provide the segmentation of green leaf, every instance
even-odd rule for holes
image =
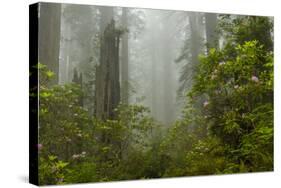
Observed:
[[[69,163],[60,161],[56,163],[57,168],[60,169],[61,169],[67,166]]]
[[[57,159],[57,156],[51,155],[48,157],[50,161],[55,161],[53,160]]]
[[[49,78],[51,78],[55,75],[54,72],[48,70],[47,72],[46,70],[46,76]]]

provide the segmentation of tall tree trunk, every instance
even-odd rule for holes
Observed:
[[[115,29],[115,23],[113,19],[113,8],[109,7],[101,7],[100,10],[101,14],[100,31],[100,59],[99,63],[96,68],[95,91],[95,104],[94,113],[97,119],[104,121],[108,119],[116,119],[115,109],[120,102],[120,91],[119,56],[119,48],[120,36],[121,32]],[[103,130],[100,135],[100,141],[104,144],[112,144],[120,148],[121,148],[121,143],[112,143],[111,137]],[[105,153],[101,160],[103,161],[107,161],[110,155]],[[119,159],[121,156],[121,149],[118,150]]]
[[[175,109],[173,108],[174,106],[173,101],[174,103],[173,96],[173,80],[172,63],[173,63],[171,51],[169,43],[170,40],[169,39],[165,39],[163,47],[164,45],[165,47],[163,51],[163,59],[164,63],[163,80],[164,81],[163,88],[163,102],[164,114],[163,119],[165,124],[169,125],[173,121],[174,113]]]
[[[193,13],[189,16],[189,20],[191,35],[191,63],[194,65],[198,64],[199,61],[198,58],[200,51],[200,42],[201,44],[200,37],[199,27],[198,21],[199,17],[198,13]]]
[[[60,63],[60,68],[59,72],[60,72],[59,84],[65,84],[69,82],[70,81],[69,77],[70,73],[69,73],[70,55],[71,37],[71,31],[70,24],[67,23],[64,16],[61,20],[62,21],[61,26],[62,30],[61,41],[61,49],[60,53],[62,57],[62,61]]]
[[[50,3],[40,3],[39,22],[39,62],[43,64],[47,65],[48,69],[49,69],[55,73],[55,77],[50,83],[51,85],[56,84],[58,84],[59,68],[59,63],[60,41],[61,19],[61,6],[60,4]]]
[[[205,21],[206,33],[207,47],[207,51],[211,48],[217,48],[218,44],[218,40],[216,31],[217,23],[217,14],[213,13],[205,13]]]
[[[151,69],[151,76],[152,74],[151,81],[151,101],[151,112],[154,118],[158,119],[159,118],[159,114],[157,108],[158,110],[158,97],[159,95],[158,90],[159,86],[157,82],[158,75],[157,66],[157,54],[158,54],[156,50],[157,47],[154,44],[151,51],[152,60]]]
[[[163,112],[163,121],[166,125],[170,125],[174,119],[175,113],[174,103],[173,92],[174,91],[173,84],[174,78],[172,64],[174,63],[173,59],[174,47],[175,49],[174,43],[174,39],[172,34],[173,32],[173,27],[171,27],[173,20],[165,19],[164,21],[163,19],[162,35],[161,43],[162,49],[162,53],[163,70],[162,77],[161,79],[163,83],[163,90],[162,88],[163,94],[162,104]],[[166,14],[164,14],[163,17],[164,19]]]
[[[106,26],[110,24],[110,20],[113,19],[113,8],[109,7],[101,7],[99,8],[100,14],[100,39],[101,43],[100,50],[100,59],[99,63],[96,68],[95,89],[94,113],[97,119],[102,119],[107,117],[103,117],[105,112],[104,107],[105,109],[105,103],[104,105],[105,99],[105,82],[106,84],[105,76],[107,69],[106,65],[103,59],[106,58],[102,56],[104,47],[102,45],[104,34]]]
[[[149,13],[148,17],[152,17],[151,18],[148,23],[148,32],[150,33],[148,38],[149,42],[150,59],[151,63],[151,68],[150,72],[151,78],[151,88],[150,86],[151,100],[151,113],[154,118],[158,120],[160,119],[159,106],[159,95],[160,97],[159,91],[160,87],[158,82],[159,72],[158,66],[159,56],[160,51],[159,50],[159,43],[160,41],[159,36],[159,31],[160,31],[158,22],[157,17],[153,16],[153,12],[149,12]]]
[[[190,20],[191,42],[191,61],[193,70],[198,64],[199,62],[199,54],[202,53],[203,49],[202,41],[203,37],[203,33],[201,31],[203,30],[202,25],[202,19],[201,14],[197,13],[192,13],[190,17],[189,16]],[[195,104],[196,108],[200,108],[202,107],[203,99],[204,101],[203,97],[199,97],[198,101]],[[191,83],[193,86],[193,80],[195,71],[192,71],[191,73],[192,78]]]
[[[122,103],[127,104],[128,104],[129,98],[129,71],[128,73],[129,66],[128,57],[129,59],[128,52],[128,32],[125,32],[122,36],[122,43],[121,68],[121,93]],[[122,8],[122,27],[126,29],[128,28],[128,18],[127,14],[128,12],[127,8]]]

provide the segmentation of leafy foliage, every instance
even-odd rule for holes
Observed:
[[[167,137],[163,141],[161,146],[168,159],[166,166],[165,176],[171,177],[176,176],[219,174],[243,172],[269,171],[273,170],[273,63],[272,40],[271,32],[272,30],[271,19],[260,17],[240,17],[236,18],[225,16],[220,21],[221,30],[227,40],[222,49],[210,49],[207,56],[201,55],[199,64],[196,69],[196,72],[193,78],[194,83],[187,97],[188,104],[184,110],[182,120],[175,123],[168,133]]]
[[[80,106],[79,99],[83,94],[79,85],[74,84],[47,86],[47,82],[51,78],[45,65],[38,64],[38,68],[40,72],[39,115],[40,128],[39,126],[40,156],[39,170],[40,178],[40,184],[59,184],[98,181],[105,181],[123,179],[131,178],[129,179],[144,178],[146,173],[144,172],[147,167],[143,166],[143,161],[146,160],[146,155],[151,155],[152,147],[150,143],[154,129],[158,126],[150,116],[147,108],[137,105],[120,105],[115,111],[118,117],[113,120],[102,121],[90,116],[86,109]],[[58,168],[56,173],[52,173],[54,168]],[[139,167],[139,171],[134,170]],[[149,159],[146,163],[150,164]],[[139,159],[139,163],[135,162]],[[60,166],[62,164],[66,165]]]
[[[57,184],[63,184],[67,166],[69,164],[60,160],[55,156],[51,155],[50,155],[45,158],[41,157],[40,156],[39,165],[40,163],[39,169],[40,173],[39,174],[39,179],[40,185]]]

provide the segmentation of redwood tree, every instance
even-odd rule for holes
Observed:
[[[55,77],[54,78],[50,83],[51,84],[58,84],[59,62],[60,41],[61,19],[61,4],[49,3],[40,3],[39,20],[39,62],[43,64],[47,65],[48,69],[54,72],[55,73]]]

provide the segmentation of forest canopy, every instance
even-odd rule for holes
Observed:
[[[39,71],[39,96],[31,91],[30,97],[39,97],[39,143],[37,147],[39,154],[39,185],[79,183],[189,176],[273,171],[273,35],[273,18],[269,17],[176,11],[64,4],[40,3],[39,22],[39,58],[34,71]]]

